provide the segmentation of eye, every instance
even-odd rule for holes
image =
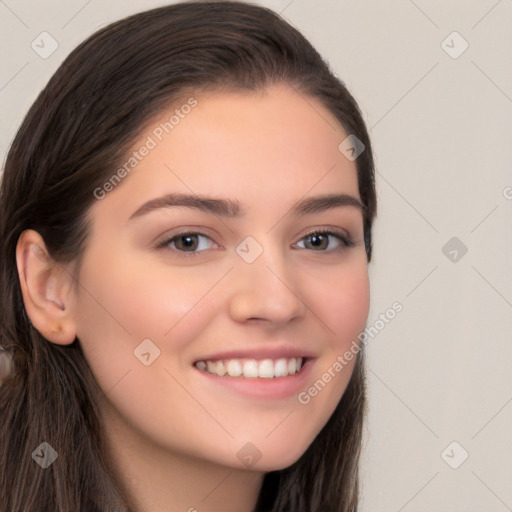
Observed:
[[[164,240],[157,245],[157,249],[170,248],[175,252],[182,253],[183,256],[194,256],[210,248],[212,244],[217,245],[210,237],[203,233],[190,231],[184,231]],[[346,234],[340,231],[319,229],[310,233],[301,239],[300,243],[306,241],[305,247],[301,247],[298,243],[296,246],[306,249],[310,249],[316,252],[329,252],[342,249],[348,247],[352,247],[355,245]],[[336,241],[335,247],[331,247],[333,238]]]
[[[186,253],[193,255],[197,254],[209,248],[206,240],[213,242],[210,237],[202,233],[196,232],[183,232],[173,236],[173,237],[165,239],[156,246],[159,248],[170,247],[179,252]],[[203,241],[201,244],[201,238]]]
[[[346,247],[352,247],[355,245],[346,234],[335,230],[316,230],[303,237],[301,241],[306,240],[315,252],[328,252],[336,250],[340,250]],[[338,245],[326,251],[330,244],[330,237],[334,238]]]

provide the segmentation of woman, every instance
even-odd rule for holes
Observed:
[[[136,14],[99,30],[70,54],[32,105],[8,153],[1,185],[0,230],[2,293],[0,343],[12,356],[13,370],[0,387],[0,510],[8,512],[93,510],[286,511],[356,511],[358,501],[358,465],[366,401],[362,347],[353,344],[365,326],[369,308],[368,262],[371,258],[371,229],[376,210],[373,157],[367,130],[354,98],[304,37],[271,10],[240,2],[184,2]]]

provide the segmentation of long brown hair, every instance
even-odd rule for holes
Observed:
[[[260,90],[274,83],[287,83],[305,96],[320,99],[348,133],[356,136],[366,147],[356,161],[360,197],[364,205],[364,235],[368,262],[371,258],[371,229],[376,210],[374,167],[370,140],[359,107],[341,80],[301,34],[270,9],[238,1],[193,1],[174,4],[136,14],[106,26],[81,43],[65,60],[36,99],[18,131],[7,156],[0,189],[0,345],[11,353],[15,372],[0,387],[0,512],[92,511],[95,496],[107,486],[119,493],[128,509],[131,502],[117,483],[113,461],[108,457],[106,437],[98,408],[98,386],[81,350],[78,338],[68,347],[48,342],[31,324],[24,308],[15,257],[16,242],[24,229],[34,229],[41,234],[51,257],[58,262],[79,262],[88,238],[87,212],[95,199],[93,191],[102,186],[124,159],[131,144],[153,117],[190,91],[217,90]],[[366,402],[363,351],[359,352],[349,385],[329,421],[297,462],[285,469],[266,474],[256,510],[278,512],[356,512],[359,487],[358,469]],[[32,459],[32,453],[45,440],[58,452],[58,459],[45,470]]]

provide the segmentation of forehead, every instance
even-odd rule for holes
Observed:
[[[123,203],[135,206],[165,193],[179,192],[231,197],[249,205],[263,201],[268,205],[286,204],[308,194],[343,193],[359,197],[355,162],[347,159],[339,149],[339,145],[348,135],[333,115],[319,100],[304,95],[290,87],[281,85],[255,92],[212,92],[197,94],[163,111],[148,124],[126,157],[126,161],[134,160],[123,178],[97,207],[102,209],[109,204],[114,211],[121,212]]]
[[[347,134],[336,119],[319,100],[307,96],[286,85],[276,85],[262,91],[219,93],[212,92],[196,97],[197,105],[170,131],[157,138],[156,143],[167,147],[177,166],[182,163],[190,168],[202,167],[209,158],[229,165],[230,173],[234,168],[258,170],[258,174],[264,174],[266,170],[295,168],[297,177],[302,169],[301,161],[305,158],[316,160],[319,168],[339,160],[340,153],[338,146]],[[143,135],[158,135],[169,119],[169,112],[164,112]],[[214,170],[220,174],[225,166],[220,166]],[[349,164],[345,167],[356,167]]]

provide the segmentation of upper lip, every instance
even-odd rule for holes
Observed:
[[[312,352],[305,349],[298,348],[295,346],[275,346],[273,347],[246,349],[234,349],[222,352],[217,352],[206,355],[195,360],[194,362],[212,360],[243,359],[264,359],[297,358],[301,357],[307,359],[317,357]]]

